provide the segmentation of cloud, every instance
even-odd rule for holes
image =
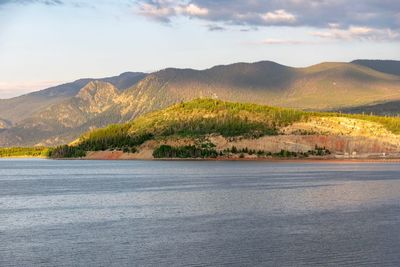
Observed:
[[[209,31],[225,31],[226,29],[227,28],[217,25],[207,25]]]
[[[10,4],[20,4],[24,5],[25,4],[29,4],[38,3],[48,5],[60,5],[64,3],[63,1],[59,0],[0,0],[0,7],[1,5]]]
[[[196,17],[200,17],[207,16],[210,11],[206,8],[199,7],[198,5],[192,3],[188,4],[176,4],[172,1],[164,0],[151,0],[153,1],[139,2],[139,14],[149,18],[163,22],[169,23],[172,17],[181,16]]]
[[[204,16],[208,15],[208,11],[209,12],[207,8],[202,8],[194,4],[188,4],[190,5],[183,6],[179,6],[175,8],[176,13],[179,14],[185,14],[191,16]]]
[[[280,9],[282,10],[277,10],[273,12],[267,12],[266,14],[262,15],[262,19],[267,23],[275,24],[276,23],[292,23],[296,21],[296,17],[292,14],[285,11],[286,10]]]
[[[164,22],[170,22],[170,17],[175,15],[174,9],[171,8],[162,4],[150,3],[142,3],[140,9],[139,14],[140,14],[147,17]]]
[[[312,44],[312,42],[300,40],[283,39],[279,39],[269,38],[262,41],[261,44],[270,45],[297,45],[308,44]]]
[[[400,0],[365,0],[359,1],[337,0],[253,0],[249,1],[235,0],[134,0],[140,14],[149,18],[168,23],[179,17],[188,17],[206,21],[210,24],[224,25],[228,27],[234,25],[246,28],[275,26],[306,27],[314,28],[319,32],[329,33],[333,35],[371,36],[371,32],[361,32],[367,28],[371,29],[381,38],[390,38],[400,31]],[[353,32],[349,34],[343,33],[334,33],[332,29]],[[376,30],[382,33],[377,34]]]
[[[342,29],[337,26],[332,27],[332,24],[330,28],[322,31],[311,32],[310,34],[318,37],[327,39],[348,40],[371,40],[375,41],[392,40],[399,40],[400,36],[399,33],[390,29],[379,29],[361,26],[351,26],[346,29]]]

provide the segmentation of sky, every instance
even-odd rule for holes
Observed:
[[[203,69],[222,64],[268,60],[295,67],[302,67],[326,61],[350,61],[354,59],[387,59],[400,60],[400,0],[394,0],[200,0],[0,0],[0,98],[8,98],[85,77],[91,78],[113,76],[128,71],[152,72],[169,67]]]

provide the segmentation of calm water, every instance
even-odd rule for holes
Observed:
[[[312,265],[333,266],[400,266],[400,164],[382,164],[360,163],[348,164],[318,163],[214,162],[175,162],[0,160],[0,266],[196,266],[200,265],[273,266],[308,266]]]

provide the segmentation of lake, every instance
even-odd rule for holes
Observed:
[[[256,266],[400,266],[400,163],[300,163],[188,161],[58,161],[31,159],[0,159],[0,266]]]

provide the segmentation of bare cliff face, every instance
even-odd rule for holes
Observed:
[[[82,113],[87,114],[98,114],[103,112],[115,104],[115,100],[119,94],[119,92],[116,87],[109,83],[102,82],[98,81],[92,81],[82,88],[76,96],[74,100],[78,101],[77,107]]]
[[[121,92],[135,85],[139,81],[143,79],[146,75],[145,73],[135,72],[127,72],[116,76],[97,79],[87,78],[82,79],[52,87],[20,96],[9,99],[0,99],[0,118],[10,121],[14,124],[18,123],[55,104],[58,104],[71,98],[75,97],[77,93],[91,81],[99,81],[111,83],[113,85]]]
[[[374,159],[379,158],[400,158],[400,146],[398,143],[376,138],[336,135],[302,135],[286,134],[288,135],[270,136],[265,136],[257,139],[239,138],[228,138],[218,135],[213,135],[208,137],[209,141],[216,145],[216,150],[221,152],[234,146],[239,150],[244,149],[259,151],[266,151],[276,153],[284,150],[294,152],[306,152],[315,149],[315,146],[324,147],[333,153],[326,158],[370,158]],[[161,145],[180,146],[191,145],[195,145],[197,141],[189,138],[168,138],[163,140],[154,140],[148,141],[139,147],[137,153],[124,153],[121,151],[103,151],[89,152],[86,157],[89,159],[153,159],[153,151]],[[238,158],[240,154],[231,154],[229,158]],[[245,158],[256,158],[256,155],[244,155]]]
[[[230,140],[222,137],[211,137],[211,141],[216,144],[218,149],[222,150],[234,146],[238,148],[245,148],[275,152],[282,150],[301,152],[305,152],[314,149],[315,146],[324,147],[336,154],[342,155],[346,154],[359,156],[382,153],[391,154],[400,152],[400,136],[389,131],[378,123],[358,119],[341,117],[313,117],[308,120],[303,122],[298,122],[283,128],[279,136],[267,136],[256,139],[251,139],[239,138],[234,140]]]
[[[30,119],[23,121],[22,125],[25,127],[34,127],[41,124],[52,125],[55,127],[72,128],[78,127],[107,109],[114,104],[114,100],[118,96],[119,92],[112,84],[98,81],[92,81],[80,90],[76,96],[59,104],[50,106]]]
[[[228,142],[225,146],[234,145],[238,147],[251,147],[255,149],[277,152],[282,149],[290,151],[305,152],[312,149],[317,145],[320,147],[325,147],[334,153],[344,154],[346,153],[351,154],[356,153],[360,154],[371,153],[395,153],[400,152],[400,136],[389,131],[379,123],[362,120],[358,119],[341,117],[313,117],[308,120],[303,122],[298,122],[283,128],[279,136],[268,136],[252,140],[240,139],[232,142]],[[224,146],[224,142],[222,139],[216,139],[217,144]]]

